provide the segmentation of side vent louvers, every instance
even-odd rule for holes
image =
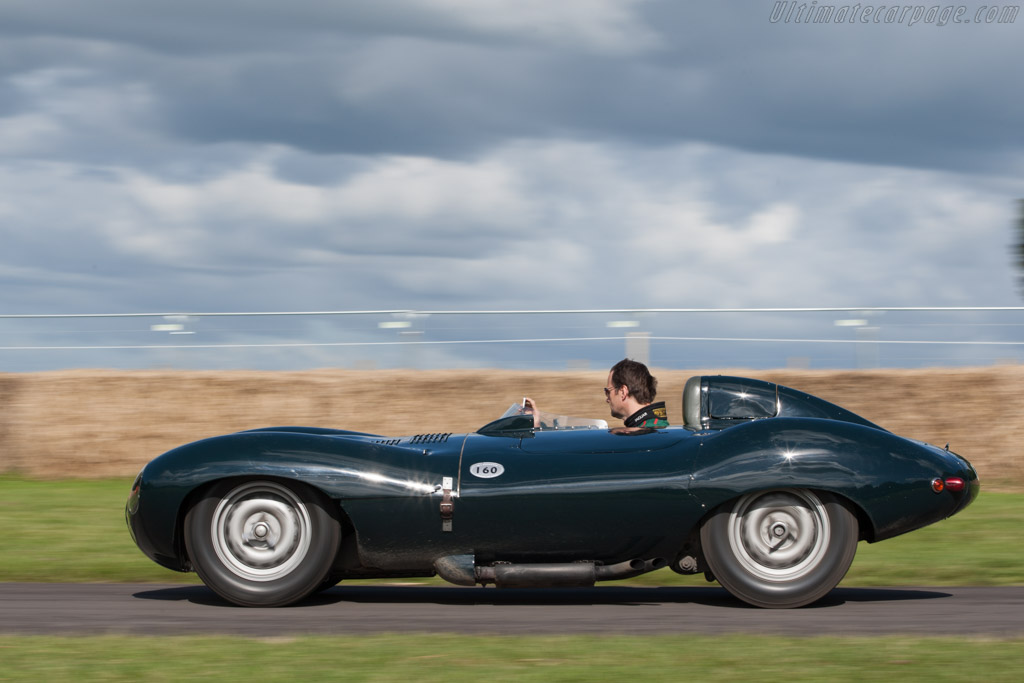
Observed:
[[[398,445],[401,440],[396,438],[397,439],[381,439],[374,442],[380,445],[391,446]]]
[[[410,443],[413,444],[440,443],[446,442],[451,435],[451,433],[437,433],[433,434],[427,434],[417,435],[411,438]]]

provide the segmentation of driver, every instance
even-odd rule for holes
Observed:
[[[626,427],[646,427],[655,428],[668,426],[667,410],[664,402],[653,402],[656,396],[657,382],[644,364],[630,359],[624,359],[611,367],[604,390],[612,416],[623,420]],[[538,416],[540,411],[533,399],[526,397],[524,401],[526,413]]]

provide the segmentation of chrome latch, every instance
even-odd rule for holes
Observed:
[[[440,505],[440,514],[442,522],[442,532],[451,532],[452,528],[453,508],[454,508],[452,495],[453,477],[443,477],[441,489],[442,489],[442,499]]]

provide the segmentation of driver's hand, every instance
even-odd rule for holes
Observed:
[[[523,400],[524,406],[524,414],[532,414],[535,428],[539,428],[540,424],[540,411],[533,399],[525,396]]]

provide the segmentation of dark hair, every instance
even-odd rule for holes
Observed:
[[[618,389],[624,385],[629,388],[629,392],[639,403],[646,405],[654,401],[657,389],[657,380],[650,373],[647,367],[642,363],[627,358],[615,364],[611,369],[611,381],[614,388]]]

